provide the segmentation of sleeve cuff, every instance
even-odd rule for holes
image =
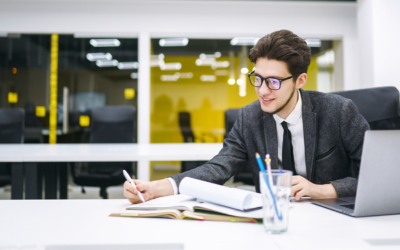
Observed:
[[[174,195],[177,195],[178,194],[178,190],[177,185],[174,179],[170,178],[167,178],[167,180],[169,180],[173,189]]]

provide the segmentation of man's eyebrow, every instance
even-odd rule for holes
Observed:
[[[254,74],[263,78],[273,78],[280,79],[284,79],[284,77],[278,76],[272,76],[264,77],[259,74],[260,73],[254,72]]]

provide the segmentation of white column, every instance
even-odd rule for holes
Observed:
[[[149,33],[145,32],[141,32],[139,34],[138,51],[139,67],[138,74],[139,72],[138,81],[138,144],[146,144],[150,143],[150,52],[150,42],[151,42]]]
[[[150,44],[151,42],[149,33],[145,32],[139,32],[138,50],[139,68],[138,75],[138,124],[138,145],[150,144],[150,58],[151,48]],[[137,179],[146,180],[150,180],[150,162],[147,160],[139,160],[137,166],[138,166],[137,173]]]
[[[400,67],[400,50],[398,49],[400,38],[400,34],[398,31],[398,25],[400,22],[400,16],[397,14],[400,9],[400,1],[396,0],[358,0],[358,28],[360,55],[360,67],[361,87],[395,86],[400,90],[400,81],[398,81],[396,75]]]
[[[359,38],[358,40],[355,33],[354,36],[347,36],[343,37],[342,43],[343,49],[342,47],[343,53],[343,90],[349,90],[356,89],[360,88],[359,65],[359,54],[360,52],[358,46]]]
[[[148,160],[139,160],[137,166],[137,177],[135,178],[142,180],[149,181],[150,179],[150,161]]]

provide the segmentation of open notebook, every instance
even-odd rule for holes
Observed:
[[[194,219],[214,220],[225,221],[246,221],[250,222],[263,217],[261,208],[262,204],[261,194],[223,186],[187,177],[181,181],[179,188],[181,195],[175,195],[158,198],[144,203],[131,205],[110,215],[113,216],[153,217],[165,217],[179,219],[183,219],[187,218]]]

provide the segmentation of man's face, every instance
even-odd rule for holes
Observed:
[[[272,90],[268,88],[264,81],[261,87],[255,87],[261,106],[262,110],[265,112],[274,114],[277,113],[281,118],[285,119],[291,112],[294,108],[297,101],[297,97],[296,86],[293,79],[289,79],[282,82],[279,90]],[[291,75],[288,70],[287,66],[285,62],[264,58],[258,58],[255,65],[255,71],[254,73],[264,78],[271,77],[279,79],[290,77]]]

